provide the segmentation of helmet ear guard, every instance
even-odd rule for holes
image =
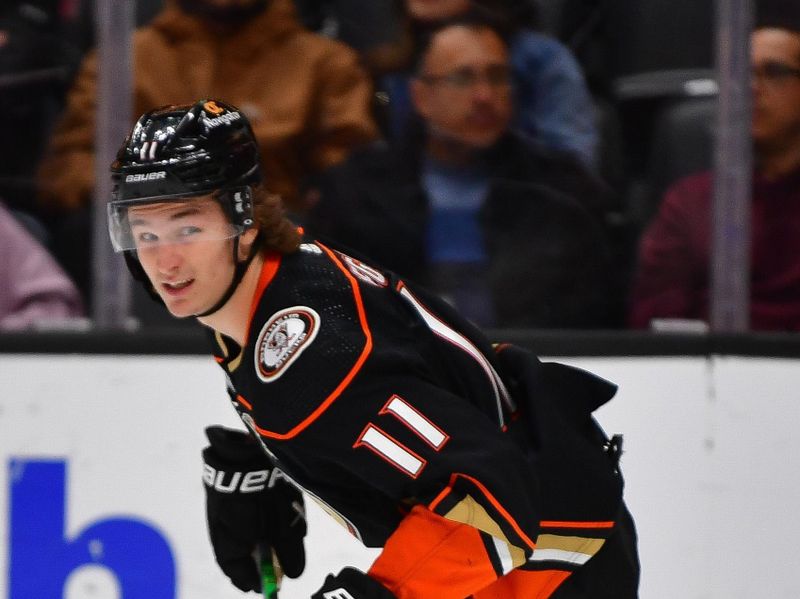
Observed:
[[[219,190],[212,195],[220,204],[228,217],[233,224],[242,228],[243,231],[254,226],[253,189],[249,186],[239,188]]]

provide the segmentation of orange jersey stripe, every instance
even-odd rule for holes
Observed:
[[[525,543],[533,550],[536,546],[535,542],[530,539],[512,517],[494,497],[486,487],[476,479],[468,475],[460,473],[454,473],[451,477],[448,487],[439,494],[428,507],[432,510],[451,492],[457,477],[462,477],[468,480],[478,488],[481,492],[494,507],[506,520]]]
[[[264,292],[273,279],[278,269],[281,259],[281,255],[275,252],[270,252],[265,259],[249,311],[245,338],[243,347],[247,346],[249,334],[254,316]]]
[[[237,395],[237,401],[243,404],[247,409],[252,411],[252,406],[243,396],[239,395]]]
[[[443,489],[429,505],[428,508],[434,510],[439,504],[452,490],[452,486],[453,482],[452,477],[449,485]]]
[[[256,426],[256,430],[266,437],[283,440],[292,438],[304,430],[320,416],[339,395],[344,391],[361,368],[371,352],[372,346],[372,337],[367,321],[359,286],[355,279],[328,248],[319,243],[317,243],[343,273],[350,283],[352,288],[361,327],[366,339],[364,348],[355,364],[346,376],[328,397],[308,416],[296,426],[285,433],[276,433]]]

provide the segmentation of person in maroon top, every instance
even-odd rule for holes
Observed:
[[[753,110],[751,126],[755,159],[752,196],[751,296],[750,325],[753,330],[800,330],[800,10],[789,1],[761,2],[757,26],[751,37]],[[707,320],[709,311],[712,172],[702,172],[677,181],[666,193],[657,216],[644,233],[640,243],[638,268],[634,278],[629,314],[629,325],[635,328],[649,327],[653,319],[678,318]]]

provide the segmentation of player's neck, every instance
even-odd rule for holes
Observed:
[[[243,347],[247,334],[250,309],[257,286],[264,259],[260,252],[251,262],[236,290],[223,307],[209,316],[197,318],[199,322],[232,339],[239,345]]]

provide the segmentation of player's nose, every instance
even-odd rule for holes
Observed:
[[[165,274],[169,274],[177,270],[183,262],[183,257],[178,244],[161,244],[156,250],[157,254],[156,259],[156,264],[160,273]]]

